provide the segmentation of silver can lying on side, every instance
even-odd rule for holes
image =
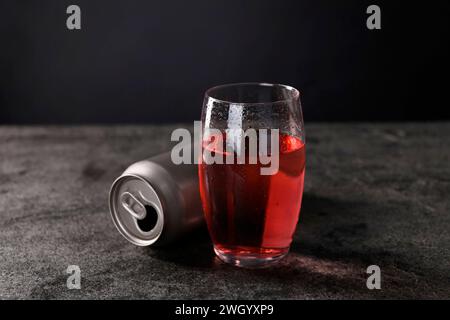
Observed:
[[[192,164],[175,165],[171,160],[169,152],[133,164],[129,167],[125,171],[112,185],[109,196],[110,211],[114,224],[122,235],[132,243],[139,246],[166,245],[188,232],[200,226],[204,222],[199,191],[197,166]]]

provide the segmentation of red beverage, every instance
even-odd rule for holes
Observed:
[[[216,164],[199,163],[199,171],[200,191],[206,220],[216,251],[219,256],[223,253],[231,256],[282,257],[287,253],[298,221],[304,184],[305,160],[305,146],[301,139],[290,135],[280,134],[279,141],[279,171],[273,175],[261,175],[261,163],[249,164],[247,156],[244,164]],[[219,152],[224,149],[212,150],[211,144],[204,144],[202,152],[206,147],[210,151]],[[226,136],[223,134],[223,141],[226,142]]]

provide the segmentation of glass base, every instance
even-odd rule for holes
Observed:
[[[252,252],[249,250],[227,250],[221,249],[214,245],[214,250],[216,254],[220,259],[226,263],[236,266],[246,268],[262,268],[271,266],[275,264],[289,253],[289,248],[279,249],[264,249],[263,252]]]

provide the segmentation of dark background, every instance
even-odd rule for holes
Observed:
[[[199,118],[204,90],[214,85],[232,82],[257,81],[289,84],[301,90],[306,121],[376,121],[441,120],[450,118],[448,103],[450,1],[346,1],[324,0],[268,1],[231,0],[223,1],[84,1],[78,0],[12,1],[0,0],[0,123],[155,123],[189,121]],[[81,7],[82,31],[69,31],[66,27],[66,7],[74,3]],[[369,31],[366,27],[366,8],[371,4],[380,5],[382,12],[382,30]]]

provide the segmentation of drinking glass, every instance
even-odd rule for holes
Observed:
[[[233,265],[245,267],[262,267],[278,261],[288,253],[299,217],[304,184],[305,164],[305,137],[299,90],[286,85],[257,83],[239,83],[218,86],[207,90],[204,99],[202,114],[202,145],[199,166],[200,193],[204,212],[209,232],[213,242],[215,252],[220,259]]]

